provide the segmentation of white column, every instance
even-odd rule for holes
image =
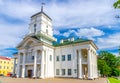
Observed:
[[[22,68],[22,78],[25,78],[25,52],[23,55],[23,59]]]
[[[48,65],[49,53],[48,55],[49,51],[47,49],[44,55],[46,56],[44,56],[44,60],[45,64],[44,62],[45,66],[45,70],[44,68],[45,72],[44,78],[46,78],[48,77],[48,66],[46,65]],[[51,72],[52,72],[52,71],[51,70]]]
[[[18,58],[17,69],[17,75],[16,75],[18,79],[20,76],[20,54],[18,52]]]
[[[16,72],[16,58],[14,58],[14,63],[13,72],[13,76],[15,76]]]
[[[79,78],[82,78],[82,57],[81,50],[78,51],[79,55]]]
[[[44,64],[45,66],[44,57],[44,51],[42,51],[41,64],[41,76],[39,77],[44,78]]]
[[[88,79],[93,79],[92,76],[92,65],[91,56],[90,49],[88,49]]]
[[[37,77],[36,73],[37,75],[37,51],[35,51],[34,54],[34,76],[32,77]]]

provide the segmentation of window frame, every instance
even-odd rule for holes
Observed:
[[[62,71],[62,75],[65,75],[66,71],[65,73],[65,69],[60,70]]]
[[[62,55],[62,61],[65,61],[65,55]]]
[[[68,75],[72,75],[72,69],[68,69]]]
[[[60,70],[58,69],[56,69],[56,75],[60,75]]]
[[[60,61],[60,60],[59,56],[56,56],[56,61]]]
[[[70,61],[71,61],[71,54],[68,54],[67,56],[67,60]],[[69,56],[70,56],[70,57],[69,58]]]

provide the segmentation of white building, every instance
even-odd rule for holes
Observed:
[[[78,39],[71,38],[67,40],[61,40],[59,44],[53,44],[53,42],[56,42],[56,38],[53,37],[52,19],[46,14],[41,10],[42,11],[32,16],[31,17],[31,21],[29,25],[29,33],[20,43],[17,47],[18,51],[18,56],[17,54],[18,59],[17,72],[17,77],[23,77],[21,78],[30,77],[46,78],[63,77],[67,77],[80,78],[80,79],[84,78],[93,79],[98,77],[97,70],[97,57],[96,52],[97,48],[93,41],[90,40]]]

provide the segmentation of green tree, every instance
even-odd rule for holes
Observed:
[[[115,76],[120,76],[120,70],[117,68],[113,68],[112,71],[112,75]]]
[[[98,68],[100,71],[100,73],[104,76],[109,76],[107,75],[112,76],[119,76],[120,74],[120,70],[118,69],[120,66],[120,56],[117,57],[111,53],[110,53],[106,51],[102,51],[99,53],[98,64]]]
[[[100,70],[100,74],[103,76],[109,76],[111,73],[111,69],[104,60],[99,59],[98,62],[98,70]]]
[[[99,54],[99,58],[105,61],[109,67],[113,68],[117,67],[116,62],[117,64],[117,60],[116,56],[106,51],[101,51]]]
[[[118,0],[113,4],[114,8],[120,8],[120,0]]]

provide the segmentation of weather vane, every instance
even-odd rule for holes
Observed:
[[[43,12],[43,8],[45,4],[45,3],[42,2],[41,5],[41,12]]]

